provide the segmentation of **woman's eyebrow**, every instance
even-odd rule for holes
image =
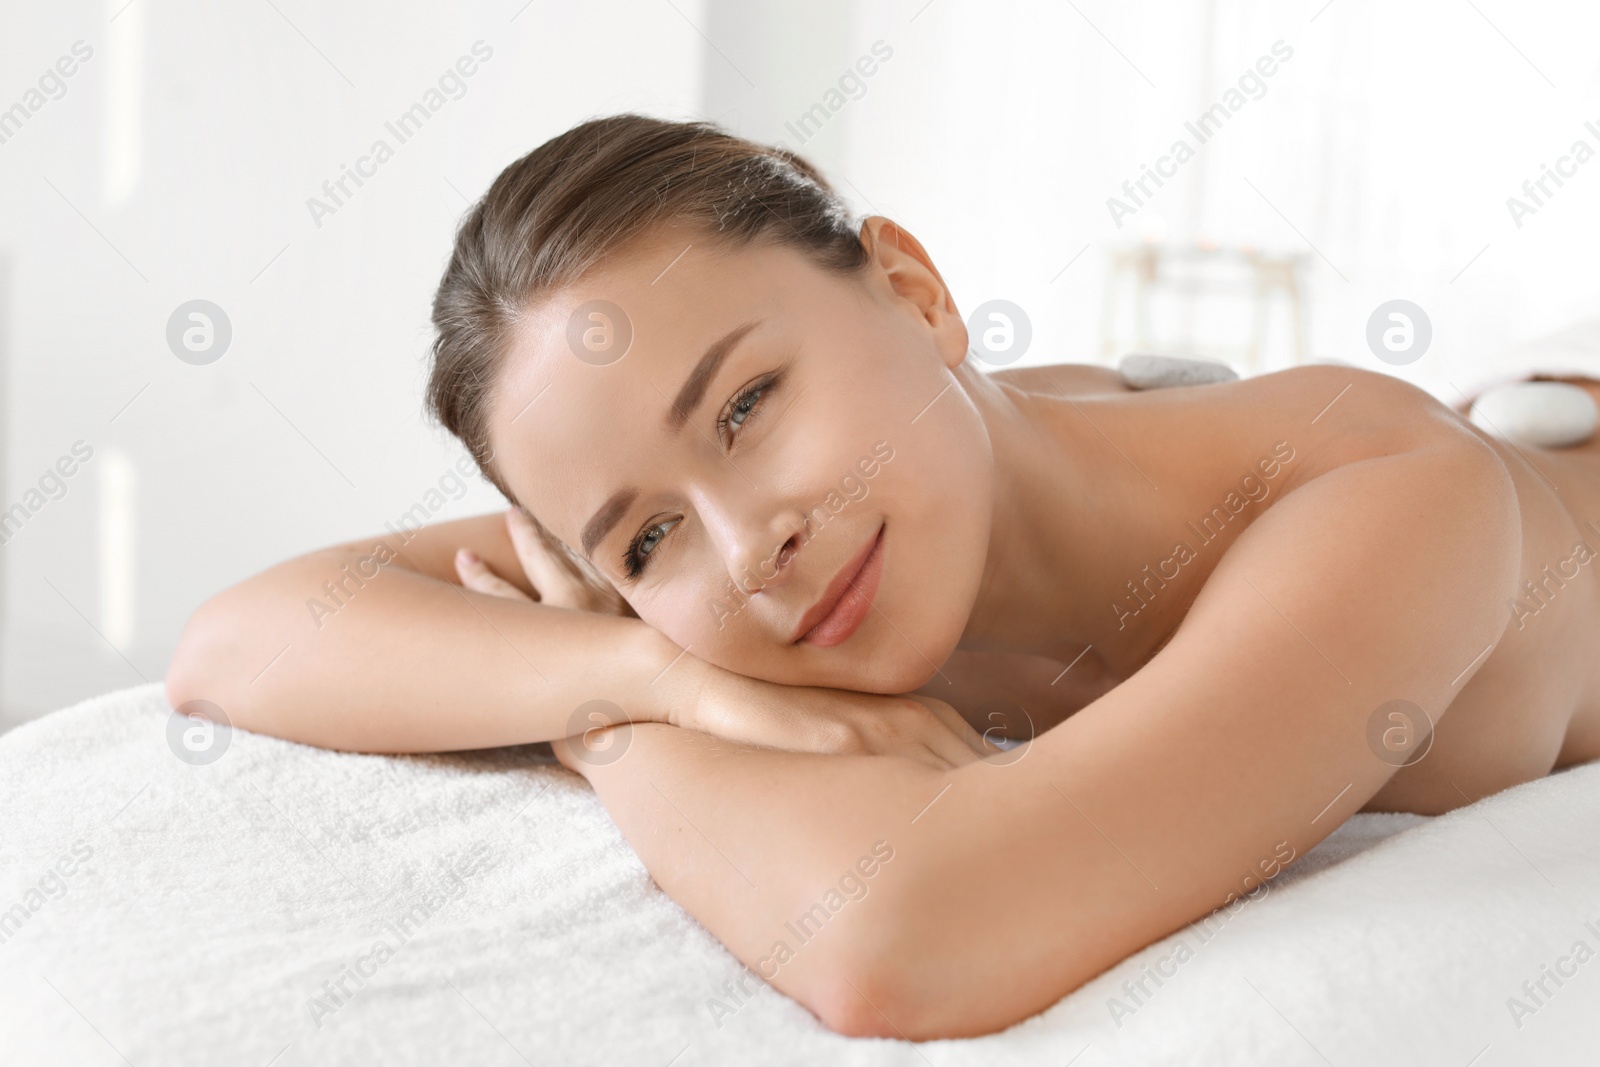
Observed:
[[[592,562],[591,555],[593,548],[604,539],[632,505],[638,494],[638,490],[632,487],[616,491],[591,518],[584,528],[581,539],[583,555]]]
[[[760,324],[760,320],[751,320],[736,327],[709,346],[680,389],[668,412],[665,420],[668,431],[674,435],[680,432],[700,403],[721,365],[745,335]]]

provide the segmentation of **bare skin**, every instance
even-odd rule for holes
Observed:
[[[1260,884],[1359,810],[1443,811],[1600,753],[1600,683],[1587,650],[1600,635],[1600,595],[1588,563],[1566,562],[1600,516],[1600,451],[1515,449],[1483,434],[1431,397],[1391,377],[1340,366],[1308,367],[1221,385],[1128,394],[1097,368],[1037,368],[987,376],[967,361],[965,327],[929,258],[910,237],[872,219],[878,259],[862,293],[811,277],[792,261],[685,260],[653,288],[680,245],[669,239],[535,315],[508,380],[497,445],[517,494],[569,545],[624,475],[659,497],[623,525],[677,517],[656,586],[629,585],[615,570],[621,542],[596,555],[641,619],[602,617],[573,592],[564,608],[524,603],[540,561],[496,515],[425,529],[404,548],[408,577],[353,599],[346,634],[386,617],[373,603],[416,613],[382,633],[399,642],[430,625],[447,641],[441,586],[458,576],[461,596],[513,646],[588,627],[595,643],[653,628],[670,646],[642,645],[674,679],[670,647],[695,648],[681,700],[721,702],[724,715],[596,729],[590,739],[627,745],[623,758],[600,762],[567,738],[562,702],[596,687],[542,659],[561,697],[516,733],[495,705],[513,698],[485,688],[468,731],[439,724],[452,689],[410,665],[386,721],[379,704],[336,727],[290,710],[340,673],[399,671],[403,655],[349,662],[359,645],[333,633],[305,667],[264,675],[270,698],[231,678],[271,656],[276,639],[253,636],[245,610],[287,600],[263,582],[209,615],[226,640],[199,635],[168,681],[175,701],[225,688],[248,726],[319,742],[402,752],[446,739],[551,741],[564,764],[586,776],[655,879],[757,973],[843,1033],[924,1038],[985,1034],[1036,1013],[1120,958]],[[674,454],[655,428],[678,382],[729,321],[696,324],[677,311],[704,290],[721,293],[731,322],[758,305],[783,322],[787,294],[841,331],[802,366],[817,382],[779,401],[788,418],[833,419],[847,460],[894,418],[898,454],[844,529],[858,535],[888,516],[878,613],[835,648],[795,648],[789,631],[859,538],[801,544],[731,628],[708,625],[699,593],[788,543],[790,514],[770,489],[826,476],[838,457],[760,450],[784,433],[782,421],[758,422],[746,452]],[[601,293],[629,307],[644,336],[670,336],[644,379],[614,378],[591,388],[551,345],[570,306]],[[1402,768],[1373,748],[1371,724],[1402,699],[1437,723],[1421,758]],[[940,712],[951,706],[982,731],[995,691],[1028,708],[1034,738],[1021,750],[995,754]],[[605,403],[635,424],[585,439],[582,421],[516,424],[510,414],[555,384],[578,413]],[[890,852],[862,897],[819,912],[827,936],[797,940],[792,931],[880,841]],[[878,734],[876,701],[914,690],[928,703],[922,730]],[[906,362],[878,381],[848,347],[855,313],[880,328],[872,344]],[[717,381],[714,409],[767,359],[756,352]],[[766,469],[744,489],[727,471],[725,454]],[[848,372],[868,405],[820,384]],[[806,704],[800,715],[771,714],[785,693]],[[876,696],[824,697],[852,679]],[[910,420],[944,382],[953,390]],[[452,558],[464,544],[488,565]],[[855,725],[843,739],[817,721]],[[451,654],[486,656],[465,640]]]

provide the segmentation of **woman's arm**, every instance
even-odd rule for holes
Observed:
[[[174,708],[195,698],[212,701],[239,727],[323,747],[374,752],[442,751],[551,740],[623,717],[664,722],[697,705],[701,685],[714,670],[636,618],[560,608],[467,590],[450,579],[456,547],[467,546],[525,591],[530,591],[500,512],[413,531],[404,540],[391,533],[338,545],[286,561],[235,585],[203,604],[188,621],[167,675],[167,698]]]
[[[792,750],[820,752],[893,752],[940,767],[966,762],[991,749],[942,700],[776,685],[717,668],[684,651],[626,610],[619,597],[584,578],[514,510],[409,531],[403,542],[392,536],[342,544],[279,564],[211,599],[189,620],[167,676],[167,696],[173,707],[201,698],[220,706],[232,724],[321,747],[378,752],[440,751],[554,740],[626,720],[690,726],[739,741]],[[456,553],[465,547],[480,558],[457,562]]]
[[[1348,464],[1303,485],[1245,532],[1216,569],[1175,636],[1139,673],[1016,754],[942,770],[893,757],[828,757],[749,749],[685,730],[648,726],[607,732],[632,734],[622,759],[592,767],[564,741],[554,746],[565,764],[586,775],[657,881],[752,968],[842,1033],[924,1039],[991,1033],[1035,1013],[1128,954],[1254,889],[1360,809],[1396,771],[1369,747],[1369,721],[1391,699],[1411,700],[1437,721],[1505,628],[1503,604],[1516,582],[1521,548],[1516,496],[1503,466],[1486,448],[1447,444]],[[880,841],[894,853],[855,900],[842,890],[848,868]]]
[[[656,882],[715,934],[756,975],[808,1008],[830,1028],[844,1034],[904,1036],[872,1006],[886,940],[875,937],[891,888],[911,872],[901,855],[927,846],[923,813],[939,799],[949,769],[894,755],[820,755],[745,745],[698,731],[653,723],[608,729],[604,757],[591,760],[576,738],[552,745],[563,764],[585,776]],[[723,987],[708,987],[704,994],[736,1010]],[[740,978],[745,996],[759,991],[754,979]]]

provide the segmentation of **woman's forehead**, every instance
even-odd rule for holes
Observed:
[[[522,315],[508,347],[491,407],[490,430],[502,474],[522,502],[558,537],[577,548],[581,526],[612,490],[635,483],[660,444],[672,439],[670,413],[695,391],[688,387],[717,344],[738,333],[738,341],[780,329],[787,278],[775,263],[754,271],[723,255],[696,257],[693,246],[675,262],[650,274],[651,256],[636,256],[633,266],[599,273],[551,296]]]
[[[632,367],[571,366],[577,361],[546,353],[526,358],[511,357],[501,379],[491,429],[501,473],[522,503],[550,530],[572,547],[578,548],[579,510],[591,496],[616,482],[629,466],[622,457],[639,454],[639,442],[651,430],[646,394],[653,395],[638,360]]]

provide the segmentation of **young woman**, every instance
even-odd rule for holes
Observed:
[[[1305,367],[1229,383],[1131,393],[1106,369],[1064,366],[986,373],[974,365],[958,304],[923,245],[886,217],[854,223],[825,181],[800,159],[702,125],[623,115],[581,124],[506,168],[464,222],[436,299],[430,407],[516,509],[352,542],[279,564],[201,606],[167,676],[170,701],[213,700],[241,727],[327,747],[378,752],[445,750],[544,741],[594,788],[657,882],[758,974],[845,1034],[933,1038],[988,1033],[1035,1013],[1129,953],[1259,885],[1359,810],[1439,813],[1600,753],[1600,601],[1590,563],[1600,526],[1600,450],[1512,448],[1405,382],[1342,365]]]

